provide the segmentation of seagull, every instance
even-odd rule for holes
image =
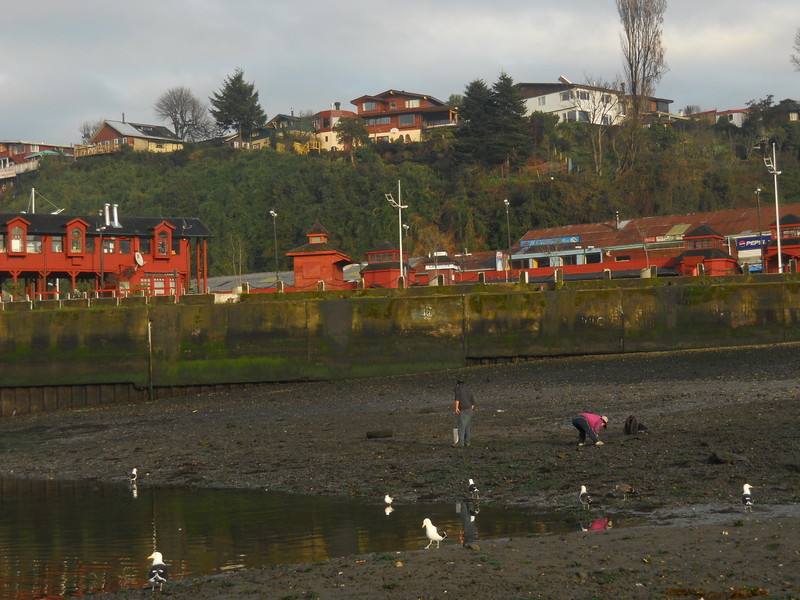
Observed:
[[[393,501],[393,497],[389,496],[391,495],[386,494],[384,497],[384,501],[387,505],[391,505]]]
[[[429,540],[430,540],[428,546],[424,549],[428,549],[435,540],[438,548],[441,541],[447,537],[447,533],[433,525],[430,519],[426,518],[423,522],[423,526],[426,530],[426,534]]]
[[[741,501],[744,507],[745,512],[752,512],[753,500],[750,489],[756,487],[746,483],[743,486],[743,493],[741,497]]]
[[[585,485],[581,485],[581,487],[579,495],[579,499],[582,505],[585,510],[589,510],[590,505],[593,501],[587,490]]]
[[[477,486],[471,478],[467,481],[469,482],[468,488],[468,492],[472,498],[478,498],[479,494],[479,491]]]
[[[628,484],[619,484],[615,486],[615,490],[623,494],[623,500],[627,500],[627,495],[629,494],[633,495],[637,493],[637,490],[632,485]]]
[[[132,484],[136,482],[138,474],[137,473],[137,468],[135,467],[130,471],[129,476],[129,480]]]
[[[163,584],[167,581],[168,575],[168,570],[166,565],[164,564],[162,554],[159,552],[152,552],[154,553],[147,558],[153,561],[148,573],[148,580],[151,585],[154,591],[157,584],[161,592],[163,589]]]

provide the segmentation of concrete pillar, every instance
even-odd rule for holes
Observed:
[[[478,283],[482,285],[486,283],[486,277],[485,272],[479,272],[478,275]]]
[[[526,271],[520,271],[520,283],[527,284],[529,283],[529,273]]]
[[[325,291],[325,282],[323,281],[318,281],[317,284],[317,291]]]

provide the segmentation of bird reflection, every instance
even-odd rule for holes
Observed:
[[[461,532],[462,542],[465,547],[469,547],[474,545],[478,538],[477,526],[475,522],[476,518],[480,511],[477,503],[464,499],[460,501],[459,510],[461,522]]]

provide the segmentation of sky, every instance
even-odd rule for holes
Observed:
[[[622,74],[621,29],[615,0],[574,0],[563,2],[536,0],[405,0],[399,3],[371,0],[42,0],[28,2],[0,0],[4,24],[2,38],[5,53],[0,65],[0,140],[79,144],[81,124],[109,119],[171,126],[157,119],[152,107],[160,95],[173,87],[186,86],[205,103],[239,67],[254,85],[266,115],[327,111],[335,101],[353,111],[352,99],[393,89],[429,95],[446,102],[451,94],[461,94],[469,82],[482,78],[489,86],[504,72],[516,82],[556,82],[561,75],[574,82],[610,82]],[[668,0],[662,31],[668,69],[654,95],[673,100],[672,113],[692,104],[703,110],[744,108],[747,102],[773,95],[776,102],[786,98],[800,100],[800,75],[790,63],[796,31],[800,28],[800,3],[795,0]]]

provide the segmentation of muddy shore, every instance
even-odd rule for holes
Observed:
[[[265,598],[446,598],[454,595],[478,598],[740,598],[760,596],[783,599],[800,598],[800,378],[800,345],[788,344],[752,348],[551,359],[481,366],[427,374],[320,383],[283,383],[156,402],[14,417],[0,421],[0,474],[36,478],[124,480],[130,465],[137,465],[146,483],[212,487],[243,487],[371,498],[390,489],[398,502],[457,499],[470,476],[480,482],[483,502],[532,505],[552,510],[574,510],[579,484],[585,484],[609,508],[622,501],[663,516],[657,526],[479,541],[479,550],[467,550],[452,540],[437,550],[422,550],[427,542],[421,535],[419,551],[337,558],[311,565],[289,565],[170,582],[169,595],[178,598],[221,598],[248,595]],[[463,378],[478,397],[471,448],[452,448],[452,389],[455,378]],[[584,410],[610,416],[603,447],[578,447],[571,417]],[[745,515],[738,501],[745,481],[756,486],[754,513]],[[647,426],[646,434],[624,435],[622,424],[631,413]],[[634,486],[638,493],[624,501],[615,489],[620,483]],[[138,597],[141,591],[119,591],[117,597]]]

